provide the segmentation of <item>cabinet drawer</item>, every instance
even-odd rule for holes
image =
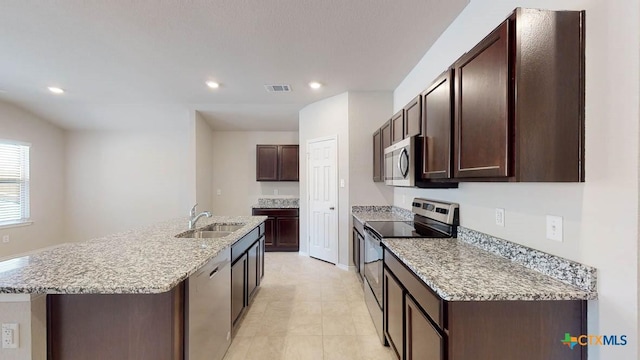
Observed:
[[[406,268],[391,252],[385,249],[384,254],[384,263],[416,301],[416,302],[439,327],[443,329],[443,301],[435,294],[411,271]]]
[[[254,216],[255,215],[260,215],[276,217],[283,216],[298,216],[299,214],[299,209],[287,209],[275,208],[271,209],[263,208],[254,208],[252,211]]]

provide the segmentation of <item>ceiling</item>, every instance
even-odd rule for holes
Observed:
[[[469,0],[261,0],[137,0],[60,0],[56,1],[1,1],[0,10],[0,99],[14,103],[64,128],[77,129],[123,128],[154,125],[169,125],[190,110],[198,110],[215,130],[298,130],[298,110],[308,104],[347,91],[392,91],[417,63],[432,44],[467,4]],[[263,84],[282,83],[292,85],[291,93],[266,93]],[[67,91],[62,95],[54,95],[47,90],[47,86],[59,86]],[[315,92],[306,85],[314,80],[326,85]],[[222,86],[212,91],[205,84],[205,80],[216,80]]]

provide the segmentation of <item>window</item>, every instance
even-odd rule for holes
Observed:
[[[28,222],[30,217],[29,200],[29,155],[30,145],[22,143],[0,140],[0,226],[10,225],[24,223]]]

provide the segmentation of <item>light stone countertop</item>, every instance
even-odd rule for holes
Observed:
[[[231,224],[245,224],[242,228],[223,238],[211,239],[178,238],[174,236],[187,231],[188,218],[174,219],[143,228],[120,233],[79,243],[67,243],[57,247],[47,249],[22,257],[0,262],[0,293],[10,293],[115,294],[150,294],[166,292],[187,278],[223,250],[236,242],[266,220],[267,216],[244,216],[236,217],[215,216],[198,220],[197,228],[202,228],[214,223]]]
[[[597,291],[589,291],[568,284],[499,256],[457,239],[439,239],[413,238],[411,239],[382,239],[384,246],[392,252],[426,284],[443,299],[449,301],[487,301],[510,300],[592,300],[597,298]]]

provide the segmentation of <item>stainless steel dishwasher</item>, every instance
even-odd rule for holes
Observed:
[[[198,360],[202,359],[213,360],[222,359],[230,344],[231,330],[231,292],[230,249],[227,248],[188,278],[187,285],[186,310],[188,315],[186,319],[186,360]]]

